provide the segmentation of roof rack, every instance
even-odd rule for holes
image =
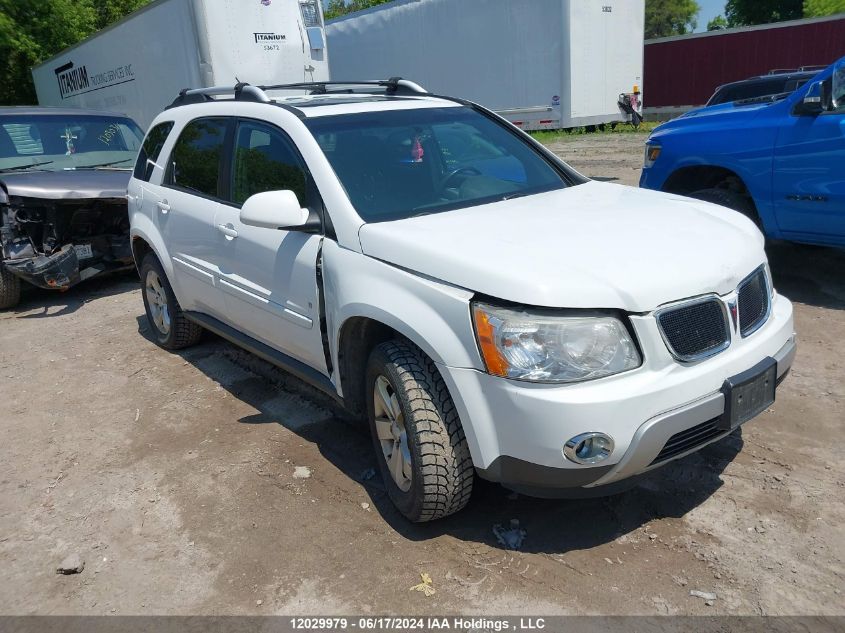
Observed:
[[[215,101],[214,96],[231,96],[234,100],[264,103],[274,103],[265,91],[288,90],[308,90],[311,95],[326,94],[353,93],[356,88],[367,87],[375,89],[383,88],[386,95],[409,95],[430,94],[423,88],[414,82],[396,76],[386,80],[358,81],[343,82],[339,81],[311,82],[255,86],[242,82],[232,86],[219,86],[181,90],[176,98],[166,109],[189,104]]]
[[[806,65],[793,69],[773,69],[768,72],[767,75],[775,75],[792,73],[807,72],[811,72],[824,70],[828,66],[822,65]]]
[[[389,95],[410,94],[430,94],[424,88],[415,82],[398,77],[393,77],[386,80],[354,81],[336,81],[312,82],[259,86],[263,90],[310,90],[310,94],[352,93],[357,88],[365,87],[376,88],[384,88],[384,92]]]
[[[233,86],[217,86],[204,88],[190,89],[186,88],[181,90],[176,98],[166,109],[189,104],[214,101],[213,96],[231,95],[235,100],[244,101],[251,101],[265,103],[270,103],[271,99],[259,88],[245,83],[239,83]]]

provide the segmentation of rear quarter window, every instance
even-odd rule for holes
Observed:
[[[134,169],[134,177],[140,180],[149,181],[163,146],[174,125],[174,122],[163,122],[155,126],[150,130],[141,147]]]

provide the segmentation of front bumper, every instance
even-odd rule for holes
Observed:
[[[105,244],[102,252],[96,251],[96,256],[89,260],[84,260],[85,266],[80,262],[73,245],[67,244],[51,255],[39,255],[35,257],[17,260],[4,260],[3,264],[7,270],[30,284],[44,289],[67,290],[84,280],[99,274],[112,271],[127,270],[132,267],[133,263],[128,237],[116,236],[98,239]]]
[[[729,434],[715,426],[726,406],[720,389],[727,378],[738,375],[768,357],[776,360],[778,381],[786,375],[792,363],[796,347],[790,301],[776,295],[770,317],[764,326],[747,338],[736,337],[727,351],[694,365],[682,365],[673,360],[660,339],[653,317],[631,317],[644,351],[645,363],[637,370],[591,382],[565,386],[543,385],[510,381],[467,369],[440,367],[460,415],[478,473],[483,477],[520,491],[541,496],[574,496],[565,490],[606,494],[632,477],[697,450]],[[576,464],[564,458],[562,448],[569,437],[595,430],[612,436],[616,447],[606,463],[591,466]],[[657,458],[668,441],[680,433],[684,443],[667,458]],[[677,437],[672,446],[680,446]]]

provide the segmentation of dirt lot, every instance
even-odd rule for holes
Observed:
[[[364,475],[376,464],[364,429],[338,421],[329,401],[296,380],[213,337],[183,354],[168,354],[148,340],[138,282],[128,276],[93,281],[62,295],[31,291],[17,310],[0,313],[0,432],[3,438],[0,468],[0,554],[5,581],[0,584],[0,611],[5,614],[485,613],[516,614],[596,613],[613,614],[845,614],[845,531],[845,462],[841,458],[845,404],[845,253],[777,244],[770,251],[778,289],[795,300],[800,349],[791,377],[781,386],[776,404],[736,435],[661,470],[637,488],[617,497],[585,501],[547,501],[515,496],[495,485],[479,485],[470,506],[457,516],[430,525],[410,526],[393,510],[379,482]],[[576,136],[552,147],[589,176],[624,184],[637,183],[643,135]],[[502,550],[491,527],[517,519],[528,535],[520,552]],[[71,552],[85,560],[83,573],[60,577],[54,569]],[[424,571],[432,576],[436,593],[431,598],[410,590]],[[717,593],[713,606],[688,593],[693,589]],[[295,477],[296,467],[310,468],[310,477]]]

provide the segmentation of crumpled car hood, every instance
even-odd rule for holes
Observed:
[[[131,172],[122,170],[91,170],[36,171],[24,172],[9,172],[0,174],[0,183],[10,196],[46,199],[84,199],[107,198],[125,198]]]
[[[496,203],[402,220],[362,225],[359,235],[363,253],[400,267],[496,298],[527,305],[566,308],[614,308],[645,313],[669,302],[708,293],[725,294],[735,289],[740,281],[766,260],[763,237],[751,221],[738,213],[713,204],[669,194],[611,184],[591,182],[565,189]]]

